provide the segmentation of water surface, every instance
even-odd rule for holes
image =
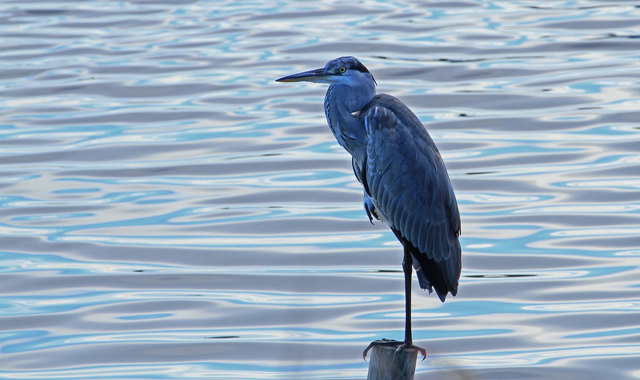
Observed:
[[[458,197],[462,218],[463,272],[458,296],[443,303],[416,288],[414,292],[414,340],[430,352],[427,360],[418,364],[416,379],[640,379],[640,158],[640,65],[640,9],[631,1],[500,1],[467,0],[446,2],[380,1],[343,2],[143,1],[115,2],[3,1],[0,13],[0,379],[151,378],[161,379],[364,378],[368,367],[360,353],[372,339],[403,337],[402,249],[384,224],[370,225],[362,208],[362,192],[352,173],[350,160],[326,127],[322,107],[324,86],[274,83],[274,78],[316,67],[339,55],[357,55],[374,74],[380,92],[389,92],[406,102],[427,126],[443,154]]]

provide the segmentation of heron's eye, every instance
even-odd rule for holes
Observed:
[[[342,66],[343,67],[340,67],[338,71],[340,72],[338,73],[345,73],[346,71],[346,67]]]

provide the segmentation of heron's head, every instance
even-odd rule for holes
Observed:
[[[328,61],[323,68],[307,71],[287,76],[276,80],[279,82],[294,82],[303,81],[320,83],[339,84],[343,84],[354,87],[361,85],[367,82],[377,83],[367,68],[358,60],[354,57],[350,56],[345,56]]]

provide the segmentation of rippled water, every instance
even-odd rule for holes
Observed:
[[[360,352],[372,339],[403,337],[401,248],[385,225],[369,225],[347,154],[336,144],[325,123],[322,107],[324,86],[274,83],[274,78],[323,65],[328,59],[347,54],[359,57],[375,75],[380,89],[404,100],[427,125],[445,158],[460,204],[463,223],[463,271],[459,295],[443,303],[414,289],[414,339],[429,351],[429,359],[418,364],[416,379],[640,379],[640,101],[640,9],[631,1],[430,1],[291,2],[195,1],[66,2],[21,0],[0,2],[0,379],[160,378],[169,379],[364,378],[368,367]]]

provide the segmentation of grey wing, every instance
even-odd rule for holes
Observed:
[[[445,166],[435,145],[422,125],[407,107],[395,100],[400,106],[393,106],[393,110],[383,106],[374,106],[370,108],[364,118],[367,135],[366,161],[363,179],[366,183],[371,197],[377,210],[395,232],[399,239],[409,242],[413,248],[412,253],[424,269],[428,281],[421,280],[421,287],[430,289],[433,284],[443,301],[448,290],[455,295],[461,267],[461,253],[458,237],[460,233],[460,218],[456,200]],[[411,115],[397,117],[395,112],[406,112]]]

